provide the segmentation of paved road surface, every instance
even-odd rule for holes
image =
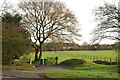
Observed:
[[[40,73],[48,71],[57,70],[69,70],[67,69],[62,67],[56,66],[41,65],[35,65],[37,69],[36,71],[32,71],[18,70],[4,70],[2,71],[2,75],[3,79],[1,80],[52,80],[48,78],[47,78],[40,74]]]

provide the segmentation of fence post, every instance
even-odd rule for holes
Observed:
[[[30,64],[32,64],[32,58],[30,58]]]
[[[56,65],[58,65],[58,57],[54,58],[56,59]]]
[[[91,61],[91,57],[90,55],[90,59]]]
[[[106,58],[105,56],[105,60],[106,62]]]
[[[110,56],[110,63],[112,66],[112,61]]]
[[[118,62],[118,58],[116,56],[116,62]]]
[[[98,56],[97,55],[96,60],[98,60]]]
[[[95,62],[95,57],[93,55],[93,59]]]

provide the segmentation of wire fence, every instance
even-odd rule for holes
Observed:
[[[118,57],[113,58],[111,57],[103,57],[99,56],[101,57],[97,56],[93,56],[85,55],[81,55],[81,58],[83,58],[93,61],[103,61],[114,62],[118,62]]]

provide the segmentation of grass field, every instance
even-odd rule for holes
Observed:
[[[57,80],[62,80],[67,78],[69,80],[69,79],[72,80],[81,80],[82,77],[82,79],[85,78],[92,80],[96,79],[98,80],[98,79],[102,80],[104,77],[105,79],[103,80],[107,80],[106,78],[111,79],[109,80],[113,79],[114,80],[116,77],[116,79],[120,78],[117,76],[120,76],[117,72],[118,72],[118,68],[117,65],[105,65],[92,63],[91,61],[83,59],[69,59],[71,60],[66,60],[64,61],[64,65],[60,65],[58,66],[63,66],[64,68],[64,66],[69,69],[71,70],[64,70],[50,71],[42,73],[43,75],[49,78],[55,79],[55,80],[59,79]]]
[[[59,63],[67,59],[75,58],[78,59],[83,57],[83,55],[90,56],[98,57],[99,58],[100,56],[103,61],[106,56],[106,59],[108,62],[111,57],[112,61],[116,61],[116,57],[118,57],[118,53],[114,51],[56,51],[58,52],[52,51],[44,51],[42,55],[42,58],[52,57],[56,57],[56,55],[59,59],[58,60]],[[34,53],[30,53],[28,56],[30,59],[31,57],[33,61],[34,59]]]
[[[48,77],[49,78],[54,78],[52,79],[56,78],[56,80],[60,78],[68,78],[68,79],[77,78],[77,80],[80,78],[98,78],[96,79],[101,78],[120,78],[117,76],[119,76],[117,72],[117,66],[102,65],[97,65],[93,67],[80,67],[74,70],[62,70],[52,71],[44,72],[43,75]],[[76,79],[72,79],[74,80]]]
[[[75,80],[71,78],[77,78],[77,79],[78,80],[78,78],[114,78],[118,78],[117,67],[118,66],[112,65],[103,65],[97,64],[94,66],[89,66],[91,67],[83,66],[85,67],[78,66],[70,67],[72,69],[68,70],[62,70],[52,71],[44,72],[43,75],[49,78],[55,78],[56,80],[60,78],[69,78],[73,80]],[[51,57],[55,57],[57,56],[59,58],[58,61],[60,64],[63,60],[64,61],[68,59],[73,59],[71,58],[79,59],[83,57],[83,55],[90,56],[98,57],[102,57],[103,61],[106,56],[107,59],[105,60],[109,61],[110,56],[112,60],[112,61],[116,61],[116,57],[118,57],[118,53],[114,51],[56,51],[58,52],[52,51],[44,51],[42,57],[43,58]],[[34,53],[29,53],[31,54],[27,55],[27,57],[32,58],[34,61]],[[71,64],[74,64],[74,60],[73,63]],[[72,62],[71,60],[70,62]],[[69,68],[69,66],[67,67]]]

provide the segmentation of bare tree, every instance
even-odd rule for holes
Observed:
[[[73,41],[73,39],[78,39],[76,38],[80,37],[80,34],[78,34],[78,29],[76,27],[78,23],[75,16],[74,15],[70,10],[66,8],[66,7],[63,3],[59,2],[52,2],[54,1],[46,2],[44,1],[40,2],[36,2],[31,1],[27,2],[21,2],[19,5],[19,6],[23,11],[26,14],[23,17],[23,22],[26,29],[30,32],[31,36],[31,42],[34,47],[36,47],[35,49],[40,51],[39,59],[41,59],[42,53],[42,47],[46,40],[47,41],[52,41],[52,38],[63,41]],[[36,51],[36,59],[38,54]]]
[[[0,4],[0,17],[7,13],[8,12],[10,12],[11,10],[11,12],[15,10],[11,8],[13,8],[11,4],[6,0],[2,0],[4,1]]]
[[[0,15],[4,14],[2,13],[5,12],[8,10],[9,6],[8,7],[5,1],[0,5]]]
[[[97,27],[94,31],[93,33],[95,36],[94,41],[99,40],[99,41],[106,38],[107,39],[116,40],[118,43],[120,41],[120,37],[118,36],[120,31],[120,8],[118,8],[118,5],[105,3],[104,6],[102,6],[98,7],[95,11],[95,15],[98,22],[98,26]]]

